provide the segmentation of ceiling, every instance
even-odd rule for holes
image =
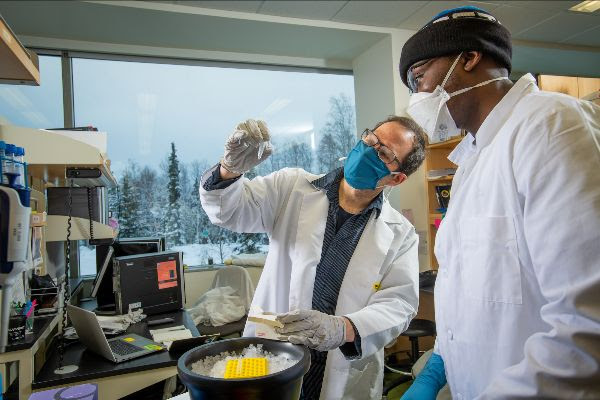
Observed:
[[[474,5],[491,12],[510,30],[515,39],[600,47],[600,11],[591,14],[569,11],[570,7],[581,1],[402,1],[276,1],[272,0],[256,1],[179,1],[164,2],[175,4],[198,7],[289,17],[332,21],[337,22],[416,30],[426,24],[433,16],[444,10],[464,5]]]
[[[386,36],[391,28],[417,30],[442,10],[462,5],[475,5],[490,11],[512,32],[514,42],[513,71],[600,77],[600,11],[588,15],[567,10],[579,1],[353,1],[275,1],[271,0],[259,1],[121,1],[22,1],[0,1],[0,13],[19,36],[31,38],[53,38],[79,41],[157,47],[173,49],[262,54],[285,57],[299,57],[337,61],[330,64],[351,67],[353,59]]]
[[[74,1],[0,1],[0,13],[19,37],[41,37],[104,43],[115,43],[127,45],[226,52],[267,54],[275,56],[351,60],[387,35],[385,33],[279,23],[242,18],[233,18],[187,12],[180,10],[175,12],[146,8],[124,6],[118,1],[101,3]]]

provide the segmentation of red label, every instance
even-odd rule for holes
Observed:
[[[177,285],[177,275],[176,260],[162,262],[157,264],[158,289],[164,289],[178,286]]]

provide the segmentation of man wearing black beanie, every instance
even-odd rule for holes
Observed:
[[[511,43],[509,31],[492,15],[474,6],[443,11],[409,39],[403,48],[399,66],[401,77],[412,93],[407,111],[425,130],[431,142],[443,141],[463,130],[469,132],[448,158],[459,166],[452,183],[452,200],[436,235],[435,254],[440,264],[435,290],[435,308],[437,335],[434,353],[403,399],[433,399],[447,380],[454,399],[522,399],[529,398],[600,399],[600,172],[600,107],[565,95],[539,91],[532,75],[526,74],[513,84],[508,78],[511,70]]]

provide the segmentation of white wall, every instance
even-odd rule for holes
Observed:
[[[184,272],[185,282],[185,291],[186,293],[185,306],[190,307],[197,301],[202,294],[209,290],[218,269],[204,270],[188,270]],[[257,284],[263,269],[259,267],[246,267],[247,270],[255,287]]]
[[[420,237],[419,256],[420,267],[421,271],[429,269],[428,248],[426,241],[428,224],[427,205],[425,178],[425,169],[422,165],[416,172],[411,175],[407,181],[402,184],[399,188],[390,194],[390,203],[399,205],[403,209],[411,209],[414,217],[414,225]],[[406,30],[397,30],[392,33],[392,45],[393,58],[395,62],[394,80],[395,106],[396,114],[401,115],[407,115],[406,110],[409,100],[409,91],[402,81],[399,72],[399,62],[402,48],[404,44],[415,32]]]
[[[392,40],[391,36],[383,39],[353,60],[357,129],[360,133],[366,128],[371,128],[376,123],[395,113],[395,101],[393,69]]]
[[[357,128],[360,133],[364,128],[371,127],[391,114],[406,115],[405,109],[408,104],[409,92],[400,79],[398,67],[402,46],[414,32],[403,30],[394,30],[389,37],[382,40],[353,60],[353,67],[355,82],[355,95],[357,122]],[[398,210],[411,209],[414,217],[415,226],[418,232],[427,232],[427,205],[426,201],[424,168],[422,167],[416,172],[410,176],[408,180],[390,192],[389,199],[392,206]],[[421,238],[419,257],[421,270],[428,269],[427,247],[425,242],[426,235],[422,233]]]

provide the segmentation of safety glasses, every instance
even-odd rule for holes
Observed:
[[[387,147],[381,143],[375,133],[369,129],[365,129],[362,134],[361,138],[366,145],[375,149],[377,153],[379,158],[387,165],[397,161],[398,166],[401,167],[401,162],[395,155],[392,150]],[[403,172],[397,171],[392,171],[391,174],[398,174]]]
[[[417,62],[410,67],[407,72],[407,81],[408,87],[411,93],[415,93],[418,92],[418,80],[422,74],[419,74],[418,70],[415,74],[415,69],[419,69],[420,67],[424,66],[429,63],[434,59],[432,58]]]

